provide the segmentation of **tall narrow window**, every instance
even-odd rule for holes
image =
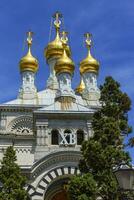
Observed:
[[[70,144],[70,138],[71,130],[66,129],[64,132],[65,137],[68,144]]]
[[[55,129],[51,131],[51,144],[54,145],[58,145],[59,144],[58,137],[59,139],[59,134],[58,130]]]
[[[84,139],[84,131],[82,130],[78,130],[77,133],[77,145],[81,145]]]

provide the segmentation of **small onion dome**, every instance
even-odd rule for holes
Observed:
[[[90,37],[89,33],[86,34],[87,38],[86,41],[86,45],[88,49],[88,53],[87,57],[80,62],[80,73],[82,74],[88,72],[93,72],[97,74],[98,74],[99,67],[99,63],[96,59],[92,57],[90,50],[91,46],[91,39],[90,41],[88,37]]]
[[[98,74],[99,66],[99,62],[91,56],[90,50],[89,48],[87,57],[80,62],[80,73],[82,74],[88,72],[93,72],[97,74]]]
[[[48,44],[48,45],[45,49],[45,56],[48,61],[50,58],[58,58],[62,56],[63,52],[63,47],[61,39],[60,38],[59,31],[57,28],[56,32],[56,36],[54,40]],[[69,46],[66,47],[67,55],[70,56],[71,56],[71,51],[69,47]]]
[[[56,74],[60,74],[61,73],[66,72],[72,75],[74,71],[75,66],[73,61],[69,58],[66,52],[66,48],[65,47],[62,55],[57,61],[54,68],[56,73]]]
[[[31,51],[32,39],[30,34],[32,33],[30,31],[29,34],[27,41],[28,43],[28,53],[23,57],[21,59],[19,63],[20,67],[20,71],[22,72],[27,71],[35,72],[33,73],[37,72],[38,68],[38,60],[34,57],[32,56]]]
[[[82,77],[80,83],[75,90],[76,93],[78,94],[82,94],[83,90],[85,89],[85,85],[83,80]]]

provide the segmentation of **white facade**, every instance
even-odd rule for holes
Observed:
[[[28,189],[31,199],[38,200],[44,200],[44,196],[47,188],[58,178],[65,179],[71,175],[79,172],[77,164],[81,156],[80,153],[80,146],[78,142],[77,134],[78,130],[82,130],[84,134],[84,140],[88,139],[92,134],[91,125],[91,121],[92,115],[99,105],[97,101],[95,105],[90,105],[90,101],[85,100],[80,96],[75,96],[77,102],[72,102],[71,107],[64,107],[64,110],[61,109],[61,103],[56,101],[55,102],[56,90],[46,88],[46,90],[39,92],[37,99],[28,99],[24,100],[19,98],[13,101],[0,105],[0,114],[1,118],[0,123],[0,159],[2,159],[3,154],[5,150],[8,146],[13,144],[17,154],[18,162],[20,166],[29,177]],[[59,133],[58,140],[58,144],[52,144],[52,131],[56,129]],[[67,129],[71,133],[64,133]],[[48,181],[44,182],[44,179]]]
[[[76,95],[74,91],[71,87],[71,78],[68,73],[60,74],[57,80],[54,70],[55,60],[53,59],[48,62],[50,69],[50,75],[46,84],[46,89],[37,93],[36,87],[34,81],[35,74],[28,72],[22,74],[22,82],[19,93],[18,98],[0,105],[0,160],[1,160],[6,149],[10,145],[14,145],[17,156],[17,161],[24,173],[28,176],[29,180],[27,185],[27,189],[30,197],[33,200],[52,200],[55,194],[62,190],[64,185],[70,176],[80,173],[78,167],[78,163],[81,157],[80,149],[82,141],[86,140],[92,136],[91,122],[93,113],[99,108],[99,90],[97,87],[97,79],[96,74],[92,73],[87,75],[83,75],[83,79],[86,85],[85,89],[81,95]],[[63,97],[71,95],[76,100],[68,103],[64,98],[60,101],[56,97]]]

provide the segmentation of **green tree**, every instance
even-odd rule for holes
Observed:
[[[119,199],[118,186],[115,176],[113,172],[114,167],[118,166],[122,163],[130,164],[131,160],[128,153],[124,151],[123,139],[125,135],[128,135],[132,130],[128,123],[128,116],[127,114],[131,106],[131,102],[129,98],[126,93],[123,93],[120,89],[120,84],[111,77],[106,77],[104,85],[100,86],[101,95],[100,99],[101,107],[98,111],[94,113],[92,121],[92,128],[94,133],[93,137],[83,143],[81,149],[83,157],[83,160],[81,160],[79,166],[82,173],[82,177],[73,177],[69,185],[68,190],[70,194],[70,199],[75,200],[73,199],[79,200],[80,195],[87,195],[88,198],[86,200],[94,199],[91,192],[89,196],[86,189],[84,192],[81,188],[81,185],[86,181],[83,174],[87,174],[87,180],[89,175],[93,174],[92,175],[92,182],[95,181],[97,186],[97,190],[98,196],[100,196],[105,200],[110,200]],[[74,182],[78,182],[80,190],[79,193],[75,194],[75,199],[73,191],[76,185]],[[93,192],[92,187],[87,189],[92,192]]]
[[[76,176],[76,177],[71,179],[71,184],[69,188],[69,192],[71,193],[71,199],[76,200],[96,200],[97,189],[96,182],[93,178],[93,175],[89,173],[87,173],[82,176]]]
[[[13,147],[14,146],[9,146],[6,151],[4,155],[3,159],[1,163],[0,176],[0,180],[3,186],[2,185],[2,189],[0,192],[0,200],[26,200],[28,199],[28,195],[24,188],[24,187],[26,183],[26,177],[21,174],[21,171],[19,167],[16,162],[16,153]]]

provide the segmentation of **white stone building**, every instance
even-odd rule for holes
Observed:
[[[17,155],[18,163],[22,170],[29,178],[27,188],[29,195],[32,200],[56,200],[66,199],[66,195],[64,191],[64,187],[70,176],[79,173],[78,164],[81,157],[80,149],[82,141],[86,140],[92,136],[91,123],[93,113],[99,108],[99,97],[100,93],[97,84],[97,76],[99,68],[99,63],[91,56],[90,51],[91,43],[90,34],[86,33],[86,44],[88,51],[88,55],[80,64],[81,83],[76,90],[73,90],[71,86],[75,66],[71,58],[71,52],[67,42],[67,36],[65,31],[60,38],[60,19],[61,15],[57,12],[54,17],[54,24],[56,31],[56,36],[54,40],[48,44],[45,50],[45,54],[48,65],[50,69],[50,73],[45,90],[38,92],[34,81],[36,73],[38,69],[38,62],[36,58],[32,56],[31,50],[32,40],[32,33],[29,31],[27,40],[28,46],[28,53],[20,61],[20,72],[22,80],[21,85],[17,99],[5,103],[0,105],[0,161],[5,150],[9,145],[14,145]]]

